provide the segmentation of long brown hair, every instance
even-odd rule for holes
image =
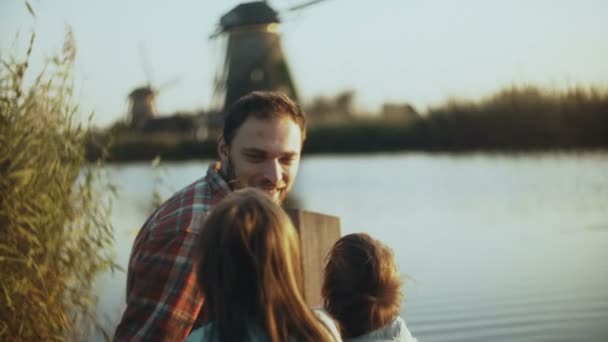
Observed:
[[[265,330],[272,341],[285,341],[291,338],[306,341],[328,341],[332,339],[330,333],[316,318],[304,301],[302,294],[302,275],[298,236],[293,225],[285,212],[262,191],[251,188],[246,188],[232,193],[219,203],[206,220],[199,239],[199,253],[197,278],[205,299],[203,314],[207,322],[213,322],[211,332],[221,341],[242,341],[246,339],[250,322],[257,324]]]
[[[332,317],[338,321],[341,334],[343,338],[353,338],[377,329],[391,322],[398,314],[403,297],[401,288],[402,284],[392,250],[386,245],[364,233],[357,233],[344,236],[334,244],[327,257],[326,262],[322,292],[325,307]]]

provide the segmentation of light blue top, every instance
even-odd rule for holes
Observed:
[[[211,333],[213,325],[213,323],[209,323],[191,332],[186,341],[187,342],[202,342],[200,341],[208,342],[219,342],[217,335],[212,339]],[[268,335],[258,324],[252,323],[248,323],[248,327],[247,331],[248,335],[246,341],[257,342],[269,342],[270,340]]]
[[[191,332],[186,341],[187,342],[219,342],[218,337],[212,338],[211,331],[214,323],[209,323]],[[250,342],[269,342],[270,339],[266,331],[258,324],[249,321],[247,330],[248,335],[246,340]],[[328,328],[336,342],[340,342],[342,341],[336,326],[332,319],[322,310],[313,310],[316,316],[322,324]]]

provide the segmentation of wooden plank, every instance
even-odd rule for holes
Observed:
[[[299,233],[302,258],[302,265],[304,281],[304,296],[307,303],[310,307],[316,307],[322,305],[321,290],[323,275],[323,271],[325,258],[332,246],[341,236],[341,226],[339,217],[301,210],[289,209],[287,211]]]

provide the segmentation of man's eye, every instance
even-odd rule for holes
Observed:
[[[297,159],[296,157],[285,157],[280,159],[280,162],[285,165],[290,165],[294,163]]]
[[[245,157],[251,162],[260,162],[264,160],[264,157],[260,155],[246,155]]]

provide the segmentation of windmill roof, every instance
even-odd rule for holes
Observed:
[[[277,12],[273,9],[264,1],[257,1],[253,2],[241,3],[220,18],[220,25],[224,31],[234,28],[243,26],[276,23],[280,22]]]
[[[144,87],[140,87],[133,90],[129,95],[130,98],[139,97],[149,96],[150,95],[154,95],[154,92],[150,87],[146,86]]]

